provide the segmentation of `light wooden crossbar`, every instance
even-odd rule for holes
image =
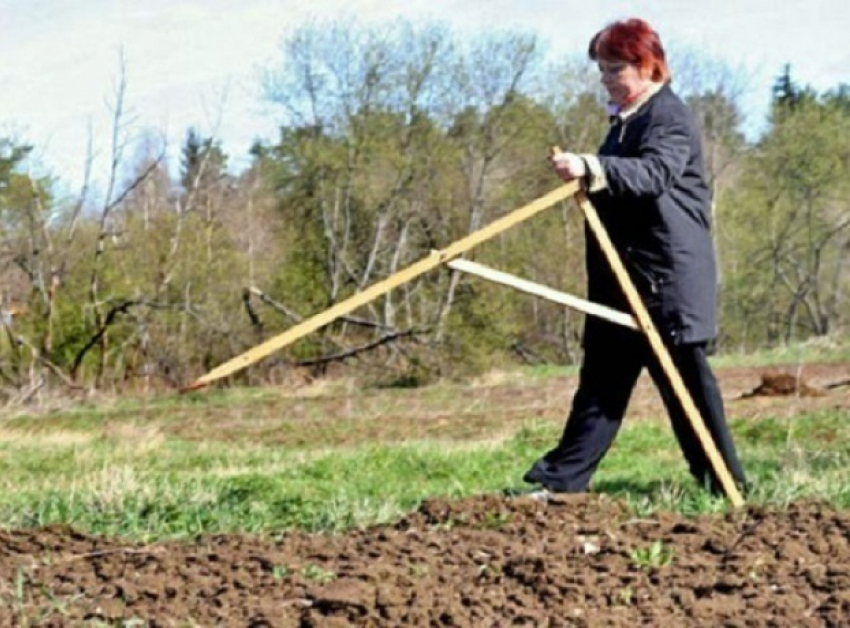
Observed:
[[[606,306],[594,303],[580,298],[515,276],[465,259],[455,259],[446,264],[451,268],[496,283],[514,288],[518,290],[568,307],[577,311],[603,319],[616,324],[638,330],[639,327],[633,316]]]

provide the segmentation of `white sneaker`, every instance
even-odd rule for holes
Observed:
[[[531,499],[542,503],[546,503],[550,502],[553,498],[555,494],[544,487],[530,492],[525,495]]]

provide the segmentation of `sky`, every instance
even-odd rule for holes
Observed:
[[[611,20],[642,16],[658,31],[666,45],[677,42],[745,70],[749,79],[745,103],[751,118],[763,119],[774,79],[788,62],[797,81],[822,91],[850,81],[850,0],[491,0],[0,0],[0,136],[15,136],[36,146],[31,168],[37,173],[51,172],[72,188],[81,184],[89,140],[95,153],[94,172],[103,171],[110,136],[111,108],[123,58],[128,118],[136,128],[150,128],[165,134],[172,149],[177,150],[189,126],[220,139],[235,171],[248,163],[247,150],[255,139],[272,140],[276,134],[275,118],[259,97],[259,73],[280,58],[280,43],[287,33],[311,19],[346,19],[355,16],[363,23],[399,18],[441,21],[469,35],[491,28],[514,28],[535,33],[548,43],[550,55],[583,55],[589,38]]]

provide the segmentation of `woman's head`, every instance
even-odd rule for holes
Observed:
[[[635,91],[642,91],[648,83],[669,82],[671,77],[660,38],[647,22],[639,19],[631,19],[611,23],[591,38],[588,53],[590,58],[598,63],[602,74],[602,82],[615,102],[622,105],[636,96]]]

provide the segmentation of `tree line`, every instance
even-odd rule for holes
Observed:
[[[96,202],[86,186],[74,200],[58,197],[55,180],[30,176],[25,166],[32,147],[12,138],[0,139],[0,398],[29,400],[49,391],[145,391],[181,387],[227,359],[385,278],[559,185],[546,162],[547,147],[556,144],[580,152],[593,152],[605,131],[604,98],[596,76],[583,59],[547,60],[536,35],[505,30],[464,39],[443,25],[398,23],[376,27],[308,23],[282,43],[279,60],[265,71],[259,91],[279,117],[279,138],[253,146],[250,167],[234,175],[218,138],[187,130],[178,167],[169,163],[159,141],[129,142],[122,80],[116,87],[110,160],[103,197]],[[752,350],[847,330],[850,232],[850,88],[844,84],[822,94],[797,85],[787,67],[776,81],[767,129],[755,141],[744,136],[740,74],[686,50],[678,58],[672,53],[675,89],[686,98],[701,124],[709,178],[714,192],[715,239],[721,268],[719,352]],[[442,268],[408,283],[233,378],[236,384],[274,383],[347,373],[377,384],[413,385],[438,377],[457,377],[511,364],[570,364],[579,359],[582,317],[564,308]],[[551,209],[471,253],[477,261],[568,293],[583,293],[583,221],[570,203]]]

